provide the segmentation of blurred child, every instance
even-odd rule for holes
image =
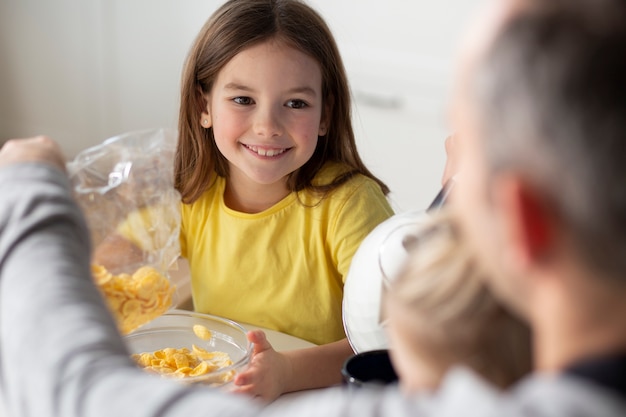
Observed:
[[[531,371],[531,336],[528,326],[515,317],[496,300],[487,286],[470,250],[453,220],[444,213],[438,213],[420,235],[403,270],[390,285],[384,299],[391,358],[400,380],[401,387],[408,393],[421,390],[435,390],[451,366],[462,365],[469,367],[497,386],[507,387]]]

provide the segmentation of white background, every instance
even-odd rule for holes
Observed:
[[[0,139],[45,133],[60,141],[68,157],[109,137],[132,130],[161,127],[176,128],[180,72],[188,49],[199,28],[222,0],[0,0]],[[347,67],[355,101],[354,119],[360,151],[368,166],[392,188],[394,205],[398,211],[425,208],[438,191],[445,158],[443,140],[451,132],[446,120],[446,108],[457,48],[469,18],[486,0],[310,0],[311,4],[326,18],[336,36]]]

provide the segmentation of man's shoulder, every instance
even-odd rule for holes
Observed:
[[[575,417],[611,417],[626,416],[626,403],[624,399],[613,393],[582,379],[570,376],[535,373],[521,380],[517,385],[506,391],[502,391],[494,387],[473,372],[463,368],[455,368],[445,378],[434,405],[438,410],[432,415],[494,416],[503,416],[530,417],[534,416]]]
[[[563,375],[549,375],[536,373],[519,383],[511,392],[509,396],[511,401],[521,409],[528,410],[525,415],[534,415],[531,410],[542,411],[538,415],[588,417],[609,417],[626,416],[626,399],[611,391],[584,379],[573,376]]]
[[[420,404],[418,408],[424,416],[443,417],[462,416],[473,417],[534,417],[538,416],[555,417],[626,417],[626,403],[623,398],[585,380],[569,376],[533,374],[525,378],[509,390],[504,391],[494,386],[472,371],[466,368],[459,367],[450,371],[443,381],[439,391],[431,397],[417,398],[416,404]]]

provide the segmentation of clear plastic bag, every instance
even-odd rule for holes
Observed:
[[[175,265],[180,253],[179,235],[180,225],[180,195],[173,185],[173,167],[177,136],[175,131],[160,129],[128,133],[108,139],[101,144],[84,150],[66,165],[74,191],[75,198],[85,214],[94,248],[106,247],[113,262],[105,266],[94,259],[94,278],[102,291],[124,334],[161,314],[171,307],[174,290],[169,284],[168,269]]]

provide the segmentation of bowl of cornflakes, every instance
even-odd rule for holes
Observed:
[[[132,357],[140,367],[151,373],[167,378],[172,378],[187,383],[199,383],[216,387],[228,384],[234,379],[235,375],[244,369],[249,362],[252,354],[252,344],[247,340],[245,328],[233,321],[216,316],[180,310],[171,310],[123,337]]]

